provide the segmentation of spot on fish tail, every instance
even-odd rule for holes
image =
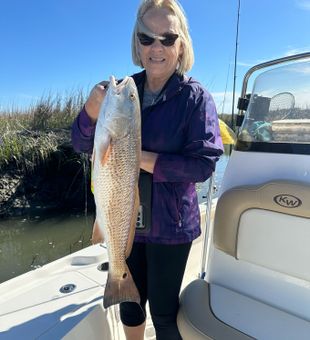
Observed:
[[[104,308],[107,308],[112,305],[127,301],[128,302],[133,302],[140,303],[140,298],[139,293],[131,275],[129,268],[128,269],[127,265],[121,277],[114,277],[109,273],[105,289],[103,302],[104,304]]]

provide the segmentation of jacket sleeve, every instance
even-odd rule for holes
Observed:
[[[94,139],[95,129],[96,125],[92,123],[89,117],[86,112],[85,107],[83,108],[74,121],[72,126],[71,135],[72,142],[73,148],[76,152],[82,153],[86,153],[91,154],[93,150]]]
[[[219,125],[215,104],[212,97],[205,90],[201,90],[200,95],[189,99],[189,103],[187,107],[192,107],[190,115],[185,124],[185,141],[183,149],[180,154],[159,154],[154,168],[153,177],[153,182],[202,182],[208,179],[215,169],[215,165],[220,156],[223,152],[223,144],[220,136]]]

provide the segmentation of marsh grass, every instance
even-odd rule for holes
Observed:
[[[47,160],[52,153],[56,151],[61,143],[69,142],[70,135],[69,131],[72,123],[77,114],[81,109],[84,103],[85,96],[83,90],[76,90],[64,96],[58,94],[54,95],[48,94],[26,109],[21,110],[15,109],[0,112],[0,171],[9,166],[16,166],[17,169],[28,172],[33,170],[38,165]]]

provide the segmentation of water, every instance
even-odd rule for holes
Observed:
[[[0,220],[0,282],[2,282],[48,263],[90,245],[90,240],[94,216],[72,215],[58,215],[60,216],[47,217],[37,216],[33,219],[13,218],[6,220]],[[218,161],[215,176],[215,184],[218,189],[229,157],[225,155]],[[198,185],[198,196],[199,202],[203,202],[207,194],[208,182]]]
[[[228,155],[224,154],[217,163],[215,175],[214,173],[214,186],[213,197],[216,197],[218,193],[224,173],[229,157]],[[207,181],[203,183],[198,183],[196,187],[197,188],[197,192],[198,198],[199,203],[206,201],[206,197],[208,193],[209,185],[209,181]]]
[[[62,215],[55,217],[37,217],[33,219],[23,219],[17,218],[6,220],[0,220],[0,283],[28,271],[36,268],[52,261],[90,245],[90,241],[93,221],[93,215],[88,217],[77,215]]]

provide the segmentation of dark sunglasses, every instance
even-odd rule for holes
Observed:
[[[160,41],[163,46],[173,46],[176,40],[179,36],[178,34],[170,33],[166,33],[161,36],[158,36],[159,41]],[[149,46],[153,44],[156,38],[148,36],[147,34],[141,33],[137,33],[137,36],[141,44],[145,46]]]

